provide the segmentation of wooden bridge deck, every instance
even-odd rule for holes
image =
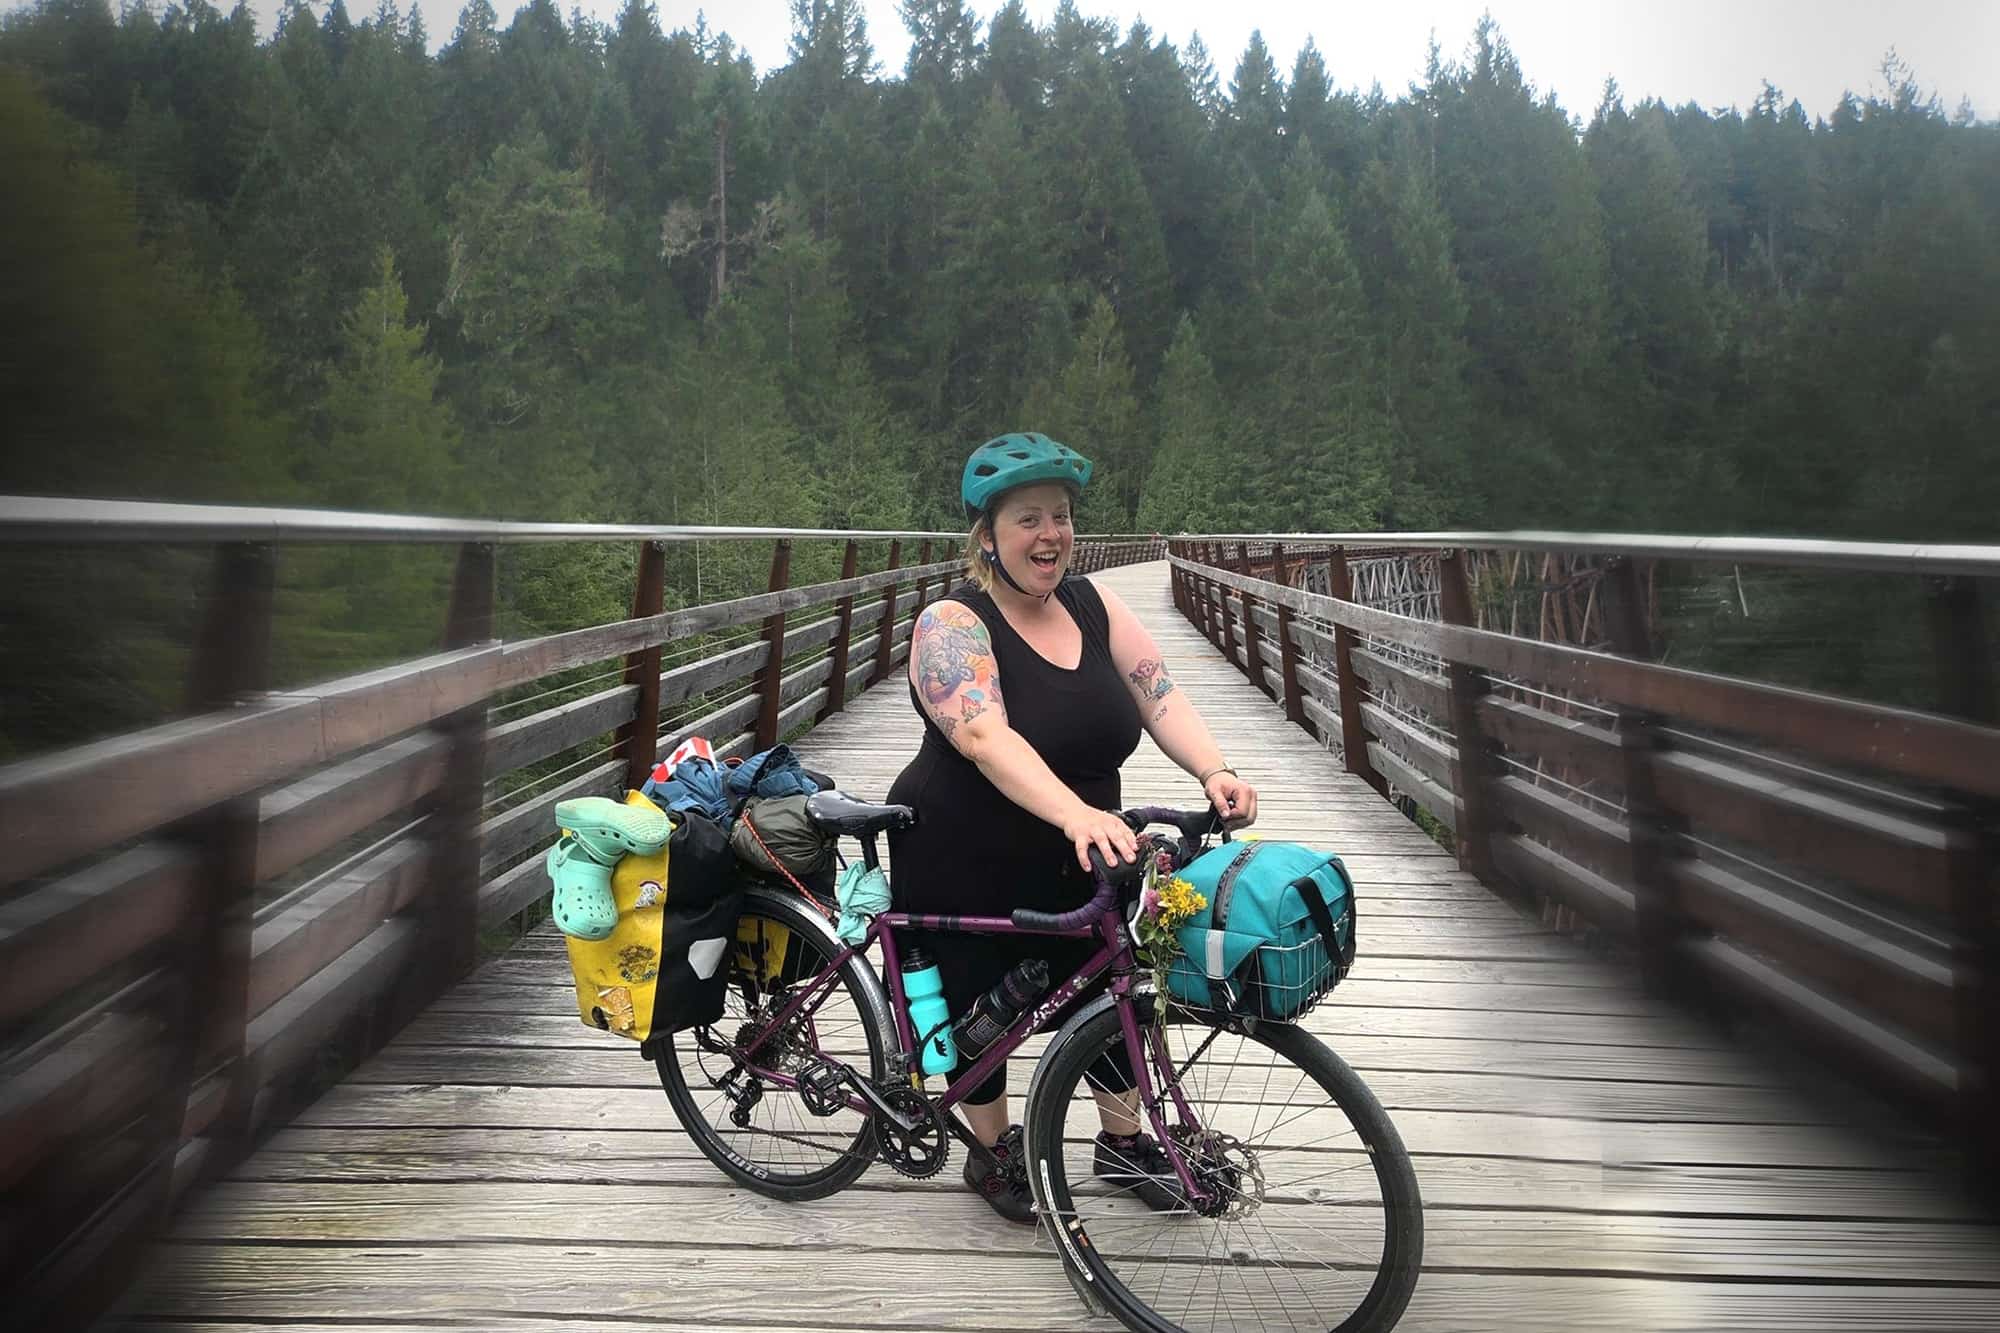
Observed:
[[[2000,1329],[2000,1236],[1951,1191],[1924,1142],[1856,1123],[1850,1099],[1827,1096],[1699,1022],[1642,996],[1629,978],[1495,898],[1285,718],[1171,610],[1163,564],[1104,573],[1157,632],[1174,672],[1263,797],[1265,833],[1341,849],[1363,890],[1362,953],[1354,975],[1310,1023],[1370,1081],[1412,1148],[1427,1205],[1427,1270],[1402,1328],[1411,1329]],[[559,939],[541,931],[479,971],[190,1209],[118,1323],[155,1328],[606,1330],[1066,1329],[1110,1326],[1084,1316],[1045,1240],[999,1223],[957,1183],[957,1156],[937,1180],[913,1184],[878,1167],[846,1193],[811,1205],[780,1205],[737,1189],[699,1157],[672,1117],[653,1071],[627,1043],[577,1024]],[[914,748],[918,725],[901,688],[872,690],[800,747],[858,794],[879,795]],[[1127,770],[1127,800],[1189,802],[1193,787],[1148,742]]]

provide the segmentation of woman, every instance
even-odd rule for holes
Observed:
[[[968,580],[922,613],[914,631],[909,668],[912,697],[925,723],[921,750],[892,787],[888,799],[917,809],[917,823],[892,839],[897,906],[915,912],[1004,915],[1019,907],[1064,911],[1089,898],[1088,853],[1094,846],[1109,860],[1130,862],[1137,839],[1120,817],[1120,766],[1136,747],[1142,726],[1166,754],[1200,782],[1210,803],[1234,827],[1255,819],[1257,793],[1228,766],[1201,716],[1168,675],[1154,639],[1113,592],[1065,575],[1073,549],[1072,506],[1091,473],[1090,461],[1044,435],[1016,433],[975,449],[963,472],[961,493],[972,528],[967,550]],[[1092,950],[1087,941],[929,933],[919,941],[938,964],[952,1014],[961,1014],[1022,958],[1043,957],[1056,977],[1071,975]],[[1004,1067],[963,1104],[965,1118],[982,1147],[969,1153],[964,1179],[1004,1217],[1025,1224],[1034,1221],[1018,1127],[1008,1121]],[[1109,1091],[1099,1099],[1106,1125],[1096,1153],[1097,1173],[1158,1207],[1172,1206],[1172,1196],[1154,1182],[1166,1159],[1130,1111],[1131,1099]],[[1109,1068],[1099,1086],[1129,1089]]]

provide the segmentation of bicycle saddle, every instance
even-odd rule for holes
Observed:
[[[855,800],[837,791],[822,791],[807,797],[806,813],[820,827],[832,833],[859,837],[886,829],[907,828],[916,822],[915,812],[907,806],[868,803]]]

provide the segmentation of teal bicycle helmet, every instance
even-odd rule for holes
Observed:
[[[1090,480],[1092,463],[1077,452],[1043,434],[1030,432],[1002,435],[979,446],[967,460],[962,476],[961,495],[969,521],[988,511],[1001,493],[1023,485],[1052,481],[1066,482],[1080,489]]]

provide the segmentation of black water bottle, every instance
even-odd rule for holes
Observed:
[[[1041,959],[1029,959],[1018,963],[959,1019],[955,1026],[955,1039],[961,1061],[970,1061],[978,1057],[994,1040],[998,1039],[1019,1016],[1050,988],[1048,965]]]

